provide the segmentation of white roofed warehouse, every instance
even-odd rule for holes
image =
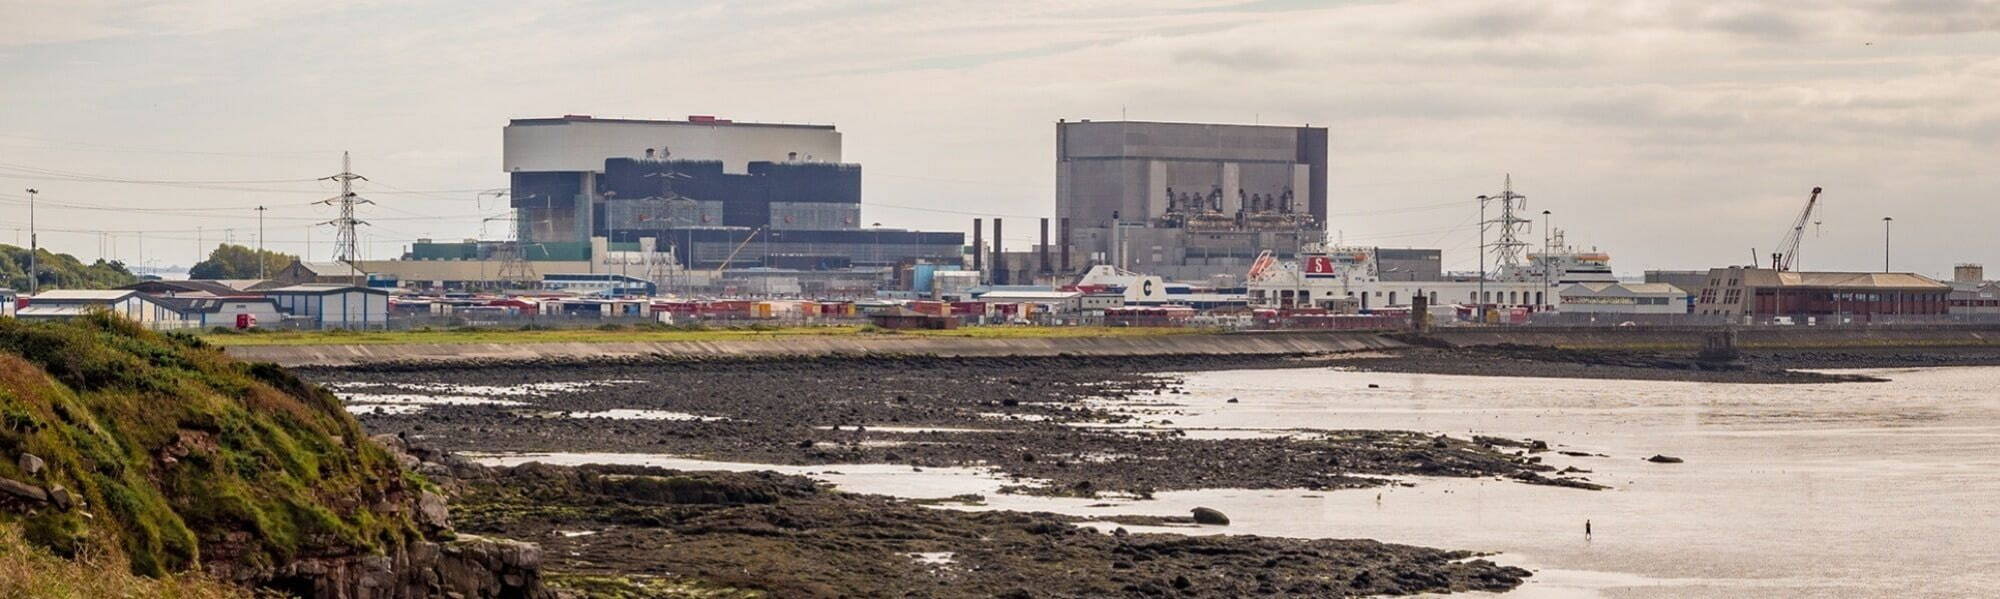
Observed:
[[[201,324],[199,318],[190,319],[175,305],[136,290],[121,289],[117,290],[50,290],[31,297],[27,306],[19,309],[14,316],[24,320],[73,318],[96,312],[103,312],[139,323],[143,327],[158,330],[168,330],[197,327]]]
[[[1663,314],[1686,315],[1689,306],[1687,293],[1676,286],[1659,283],[1588,282],[1571,285],[1560,290],[1560,311],[1566,313],[1611,314]]]
[[[305,284],[272,289],[265,292],[265,296],[276,302],[278,309],[290,315],[301,324],[312,328],[331,329],[336,328],[353,329],[386,328],[388,319],[388,291],[383,289],[345,285],[321,284]]]

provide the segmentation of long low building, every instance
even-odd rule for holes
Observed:
[[[2000,315],[2000,283],[1992,282],[1973,282],[1971,283],[1955,283],[1948,299],[1950,313],[1957,314]]]
[[[1762,268],[1727,267],[1710,269],[1706,283],[1696,299],[1695,314],[1762,320],[1783,317],[1798,319],[1826,317],[1844,317],[1868,320],[1878,316],[1922,316],[1948,314],[1949,285],[1919,274],[1909,273],[1842,272],[1793,272]]]
[[[261,327],[344,328],[382,328],[387,325],[388,297],[387,290],[332,284],[297,285],[260,292],[241,292],[219,295],[209,292],[227,288],[205,288],[205,282],[174,282],[168,285],[141,283],[130,288],[103,290],[51,290],[28,298],[28,305],[19,309],[14,315],[25,320],[73,318],[95,313],[105,313],[133,321],[152,330]]]
[[[1688,294],[1677,286],[1661,283],[1586,282],[1571,285],[1561,290],[1559,296],[1559,311],[1566,313],[1620,314],[1663,314],[1686,315],[1689,309]]]
[[[306,284],[271,289],[264,292],[283,311],[313,328],[386,328],[389,311],[388,291],[383,289],[345,285]]]
[[[194,327],[177,307],[161,298],[130,289],[104,290],[74,290],[64,289],[46,291],[30,297],[29,304],[16,312],[16,317],[25,320],[66,319],[99,312],[107,313],[136,322],[144,327],[157,330],[168,330]]]

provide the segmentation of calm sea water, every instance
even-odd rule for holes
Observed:
[[[1183,515],[1196,504],[1221,509],[1234,520],[1230,527],[1171,528],[1181,533],[1360,538],[1499,553],[1492,559],[1537,571],[1532,582],[1504,597],[1968,597],[2000,594],[2000,367],[1869,371],[1892,378],[1892,383],[1785,386],[1473,377],[1309,370],[1212,372],[1187,375],[1189,396],[1145,397],[1127,407],[1150,421],[1168,420],[1206,436],[1266,435],[1282,429],[1398,429],[1535,438],[1564,449],[1609,455],[1602,458],[1544,454],[1551,464],[1593,470],[1588,476],[1615,489],[1594,492],[1485,480],[1410,478],[1414,486],[1336,492],[1213,490],[1164,493],[1152,501],[1100,502],[993,495],[1001,481],[979,470],[881,466],[827,466],[781,469],[823,478],[850,490],[915,497],[985,493],[989,503],[972,509],[1027,509],[1094,515],[1125,513]],[[769,469],[759,465],[710,463],[651,456],[569,455],[553,461],[653,463],[684,468]],[[1685,458],[1684,464],[1651,464],[1642,459],[1657,453]],[[1596,534],[1583,537],[1586,519]]]

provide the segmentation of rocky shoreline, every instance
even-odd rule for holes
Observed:
[[[1144,497],[1156,491],[1211,488],[1328,489],[1380,486],[1407,475],[1478,477],[1594,489],[1594,482],[1540,464],[1546,444],[1491,438],[1464,439],[1402,431],[1299,431],[1279,437],[1193,438],[1173,429],[1137,428],[1122,402],[1168,405],[1184,392],[1173,372],[1220,369],[1325,367],[1322,360],[1203,356],[1140,358],[1073,357],[968,359],[845,356],[786,360],[621,360],[606,364],[528,363],[307,370],[301,374],[350,394],[447,396],[484,390],[550,389],[544,393],[507,395],[508,403],[431,403],[414,412],[361,410],[360,420],[390,446],[409,441],[411,468],[454,491],[453,513],[460,531],[542,545],[546,578],[559,588],[620,596],[899,596],[960,597],[1338,596],[1511,589],[1530,574],[1468,553],[1354,540],[1311,540],[1234,536],[1106,533],[1059,515],[938,509],[938,502],[834,492],[806,478],[769,473],[687,472],[630,466],[522,466],[486,469],[450,455],[452,451],[648,453],[765,464],[905,464],[914,469],[957,466],[987,469],[1015,480],[1002,492],[1089,497],[1105,494]],[[677,415],[660,419],[592,417],[618,410],[654,410]],[[944,503],[979,503],[979,496]]]
[[[1359,540],[1310,540],[1241,536],[1127,533],[1122,527],[1105,533],[1052,514],[937,509],[886,497],[835,492],[802,477],[763,473],[684,472],[651,468],[607,466],[562,467],[534,464],[480,471],[454,484],[460,489],[455,508],[463,528],[483,534],[533,540],[546,548],[550,577],[566,587],[608,595],[734,597],[758,593],[786,597],[1333,597],[1430,592],[1505,591],[1520,585],[1530,572],[1488,561],[1475,554]]]
[[[1014,480],[1001,492],[1086,497],[1214,488],[1331,489],[1379,486],[1410,475],[1482,477],[1597,490],[1583,471],[1541,465],[1542,442],[1484,437],[1464,439],[1402,431],[1303,430],[1257,435],[1193,435],[1170,427],[1173,408],[1185,391],[1176,372],[1269,368],[1273,377],[1308,368],[1486,375],[1686,380],[1743,383],[1867,382],[1868,377],[1791,369],[2000,364],[2000,352],[1975,348],[1946,350],[1752,351],[1736,364],[1712,365],[1673,353],[1581,351],[1503,346],[1479,348],[1416,348],[1390,353],[1282,357],[1224,356],[945,358],[914,356],[841,356],[771,359],[626,358],[595,363],[560,361],[394,365],[302,370],[302,375],[348,394],[441,397],[484,390],[545,389],[496,401],[426,403],[416,410],[360,410],[367,429],[426,447],[410,466],[453,489],[458,528],[481,536],[531,541],[544,547],[548,578],[563,588],[629,595],[737,596],[758,591],[787,596],[1243,596],[1310,596],[1509,589],[1528,573],[1479,560],[1472,554],[1372,542],[1104,533],[1061,515],[935,509],[937,502],[837,493],[805,478],[768,473],[689,472],[630,466],[522,466],[488,469],[449,456],[450,451],[662,454],[741,463],[801,465],[877,464],[980,468]],[[1193,526],[1194,518],[1104,518],[1129,525]],[[1126,407],[1157,408],[1144,427]],[[978,504],[980,497],[961,497],[944,503]]]
[[[1316,361],[1190,355],[1172,358],[1011,358],[975,359],[842,357],[786,360],[626,361],[610,364],[516,364],[502,368],[370,368],[306,373],[352,393],[411,393],[470,385],[495,388],[580,381],[617,382],[517,400],[524,405],[432,405],[414,413],[361,411],[360,418],[372,432],[398,434],[451,451],[652,453],[761,464],[906,464],[916,467],[980,467],[1020,479],[1017,493],[1089,497],[1108,492],[1143,496],[1157,491],[1210,488],[1329,489],[1377,486],[1403,475],[1498,477],[1533,483],[1593,488],[1588,480],[1559,475],[1522,449],[1404,431],[1327,430],[1224,438],[1194,438],[1171,428],[1141,428],[1116,402],[1135,400],[1166,408],[1183,392],[1176,377],[1155,372],[1262,367],[1324,367]],[[678,416],[658,419],[592,417],[616,410],[651,410]]]
[[[1760,384],[1801,384],[1857,382],[1879,382],[1885,379],[1859,374],[1813,372],[1808,370],[2000,365],[2000,347],[1872,348],[1837,350],[1744,350],[1740,359],[1726,363],[1700,360],[1693,351],[1578,350],[1533,346],[1501,345],[1469,347],[1415,347],[1401,350],[1330,357],[1330,363],[1337,367],[1365,371],[1506,377],[1613,379]]]

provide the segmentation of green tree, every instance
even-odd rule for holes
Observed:
[[[87,264],[68,254],[59,254],[42,250],[37,253],[41,289],[101,289],[117,287],[135,282],[137,278],[121,262],[100,260]],[[24,248],[0,244],[0,278],[7,287],[24,292],[31,289],[29,275],[30,251]]]
[[[259,277],[259,258],[263,261],[265,276],[272,276],[296,260],[295,256],[233,244],[221,244],[204,260],[189,268],[189,279],[250,279]]]

